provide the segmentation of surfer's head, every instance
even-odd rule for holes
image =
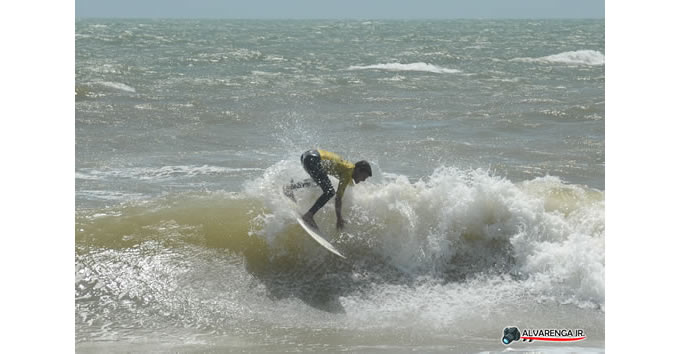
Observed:
[[[367,178],[372,176],[372,172],[370,164],[366,160],[362,160],[355,163],[355,167],[352,176],[353,180],[354,178],[355,183],[359,183],[366,180]]]

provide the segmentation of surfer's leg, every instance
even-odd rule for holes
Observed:
[[[320,209],[335,195],[335,191],[327,175],[325,173],[316,177],[315,180],[322,189],[323,193],[317,200],[313,206],[307,211],[313,215]]]
[[[319,228],[313,218],[316,213],[320,209],[334,196],[335,192],[332,188],[330,190],[326,191],[319,197],[315,203],[309,210],[306,214],[302,216],[303,220],[317,230]]]
[[[332,186],[331,182],[327,175],[323,170],[321,164],[321,159],[316,150],[304,153],[301,158],[303,166],[314,182],[322,188],[323,194],[319,197],[315,203],[303,217],[304,220],[316,228],[316,223],[314,222],[313,217],[316,213],[320,209],[335,195],[335,191]]]

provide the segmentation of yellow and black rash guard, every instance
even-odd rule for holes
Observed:
[[[325,172],[339,179],[339,183],[336,194],[336,198],[342,198],[345,190],[348,185],[353,185],[354,183],[352,177],[355,166],[353,163],[342,159],[339,155],[325,150],[317,149],[322,161],[321,160],[321,165]]]

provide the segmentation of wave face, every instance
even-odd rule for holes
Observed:
[[[315,218],[326,236],[348,257],[348,262],[334,256],[315,244],[296,224],[295,214],[304,211],[320,193],[315,189],[297,191],[298,203],[296,207],[278,191],[300,169],[295,161],[281,161],[244,186],[241,192],[188,193],[123,204],[119,207],[79,212],[76,219],[76,303],[81,339],[102,334],[87,332],[114,323],[106,335],[121,339],[126,334],[114,329],[122,325],[157,328],[182,326],[224,333],[234,330],[264,334],[271,326],[287,328],[325,328],[333,331],[383,329],[391,333],[406,328],[428,333],[466,326],[462,334],[488,336],[498,331],[497,323],[511,323],[517,318],[545,321],[535,314],[537,307],[549,312],[569,303],[576,309],[562,315],[565,323],[578,322],[594,333],[603,324],[604,298],[604,193],[547,177],[515,183],[482,171],[441,167],[425,178],[413,182],[403,175],[377,173],[373,181],[356,185],[345,194],[344,215],[349,222],[344,231],[334,231],[335,214],[331,205],[322,209]]]
[[[393,63],[379,64],[363,66],[350,66],[347,70],[366,70],[373,69],[377,70],[396,71],[404,71],[427,72],[442,74],[443,73],[460,73],[460,70],[452,69],[445,68],[430,64],[421,62],[404,64],[398,63]]]
[[[567,64],[574,65],[582,65],[597,66],[604,65],[604,54],[598,51],[590,50],[578,50],[576,51],[570,51],[538,58],[516,58],[511,60],[513,61],[547,63]]]

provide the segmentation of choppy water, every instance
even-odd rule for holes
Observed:
[[[75,238],[76,341],[78,351],[135,350],[201,351],[212,348],[251,351],[503,351],[502,328],[511,325],[530,328],[584,328],[589,339],[578,344],[599,351],[604,348],[604,21],[290,21],[82,20],[76,21],[76,213]],[[343,210],[349,225],[343,233],[335,232],[333,205],[323,208],[316,220],[332,241],[348,258],[347,263],[327,253],[306,237],[294,221],[295,211],[279,193],[282,183],[306,177],[299,163],[300,152],[317,147],[336,152],[353,161],[367,159],[374,165],[374,177],[347,191]],[[311,206],[319,190],[300,191],[298,212]],[[541,344],[515,343],[517,347],[536,348]]]

